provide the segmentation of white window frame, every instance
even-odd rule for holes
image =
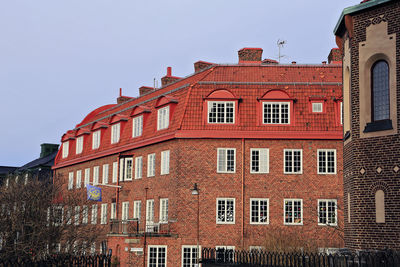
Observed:
[[[166,150],[161,152],[161,173],[159,174],[164,175],[169,174],[170,166],[170,150]]]
[[[156,154],[154,153],[148,155],[147,168],[147,177],[151,177],[155,176],[155,162]]]
[[[168,198],[160,198],[160,207],[159,222],[162,223],[168,223],[168,210],[169,202]]]
[[[264,225],[269,224],[269,199],[267,198],[250,198],[250,224],[259,225]],[[267,213],[267,217],[265,222],[261,222],[260,220],[261,218],[260,213],[261,207],[260,202],[262,201],[266,201],[267,203],[266,211]],[[253,208],[252,202],[257,200],[258,204],[258,213],[257,218],[258,216],[258,220],[257,222],[253,222],[252,220]]]
[[[74,221],[74,225],[79,225],[80,221],[80,206],[75,206]]]
[[[235,173],[236,171],[236,148],[217,148],[217,173]],[[228,151],[233,151],[234,156],[233,163],[233,170],[229,170],[228,172]],[[219,164],[223,161],[223,165]],[[223,156],[224,158],[223,160],[222,158]]]
[[[140,156],[135,158],[135,179],[139,179],[142,178],[143,164],[143,160],[142,156]]]
[[[112,183],[117,183],[118,179],[118,162],[116,161],[117,162],[113,162],[113,166],[112,179]]]
[[[96,130],[98,131],[93,132],[92,137],[92,149],[94,150],[99,148],[100,144],[101,134],[101,130]]]
[[[94,204],[92,205],[91,224],[97,224],[97,220],[98,206],[97,204]]]
[[[64,158],[68,157],[69,151],[69,141],[65,141],[67,142],[63,142],[62,147],[62,158]]]
[[[157,112],[157,130],[161,130],[166,129],[169,127],[170,113],[170,109],[169,105],[162,108],[159,108]]]
[[[108,184],[109,170],[109,164],[103,164],[102,177],[102,184]]]
[[[129,201],[125,201],[127,202],[122,202],[121,209],[121,220],[123,221],[127,221],[129,218]]]
[[[132,136],[133,138],[141,136],[143,132],[143,115],[139,115],[141,116],[134,117],[132,121]]]
[[[337,200],[335,199],[318,199],[318,208],[317,206],[318,214],[318,225],[321,226],[337,226],[337,219],[338,221],[337,212]],[[324,223],[320,222],[320,211],[321,213],[320,207],[320,203],[325,203],[326,207],[326,221],[328,222]],[[333,202],[334,204],[334,210],[335,208],[334,215],[335,223],[330,223],[329,220],[330,220],[328,208],[328,204],[329,202]]]
[[[120,179],[118,180],[123,181],[132,181],[133,163],[133,158],[131,157],[122,157],[124,158],[120,158],[120,175],[119,173]]]
[[[85,182],[85,187],[87,187],[87,184],[90,184],[90,168],[86,168],[85,171],[85,177],[84,184]]]
[[[102,203],[101,206],[101,217],[100,224],[107,224],[107,203]]]
[[[262,124],[267,125],[288,125],[290,124],[291,110],[291,102],[277,102],[271,101],[273,102],[262,102],[262,115],[263,113],[262,120]],[[275,105],[273,104],[277,104],[279,105],[278,122],[265,122],[266,118],[265,107],[265,105]],[[282,105],[284,105],[284,104],[288,106],[288,121],[287,123],[283,123],[282,109]],[[273,113],[272,112],[271,117],[273,117]]]
[[[201,246],[193,245],[182,245],[182,252],[181,256],[182,262],[181,261],[182,267],[196,267],[201,265],[197,263],[199,262],[198,261],[201,257]],[[190,257],[187,259],[185,260],[189,260],[190,263],[188,264],[184,264],[185,258],[185,249],[190,249],[189,253]],[[193,249],[195,252],[198,248],[199,251],[197,251],[197,256],[195,259],[193,256]]]
[[[69,172],[68,179],[68,190],[72,190],[73,188],[74,176],[74,172]]]
[[[135,219],[140,220],[141,214],[141,201],[139,200],[135,201],[134,202],[133,217]]]
[[[315,113],[323,113],[323,107],[324,103],[322,102],[314,102],[310,103],[312,104],[312,112]]]
[[[71,225],[72,223],[72,217],[73,215],[72,206],[68,206],[67,208],[66,206],[66,223],[67,225]]]
[[[114,144],[119,142],[120,140],[120,123],[116,123],[111,126],[111,144]]]
[[[343,101],[340,101],[339,104],[339,109],[340,121],[340,125],[343,125]]]
[[[117,206],[116,202],[112,202],[114,203],[111,203],[110,208],[110,219],[112,220],[116,220],[117,218],[116,210]]]
[[[320,174],[336,174],[337,172],[337,156],[336,149],[317,149],[317,173]],[[332,172],[328,172],[328,152],[333,152],[334,154],[334,171]],[[319,165],[320,165],[321,158],[320,157],[320,152],[324,154],[325,160],[325,171],[320,171]]]
[[[217,198],[216,201],[216,224],[235,224],[235,209],[236,207],[235,202],[235,198]],[[233,201],[233,221],[227,221],[227,201]],[[219,210],[218,201],[224,201],[224,208],[225,212],[224,217],[226,219],[222,220],[218,218]]]
[[[83,150],[83,136],[80,136],[76,138],[76,154],[81,154]]]
[[[269,149],[267,148],[251,148],[250,151],[250,173],[255,174],[262,174],[269,173]],[[258,166],[259,170],[257,171],[252,169],[257,167],[254,165],[256,164],[256,160],[254,159],[253,158],[253,152],[257,152],[258,150]]]
[[[235,111],[236,113],[235,101],[207,101],[207,108],[208,106],[207,115],[207,122],[210,124],[234,124],[235,122]],[[229,121],[228,119],[227,104],[232,104],[233,108],[232,121]],[[217,106],[223,104],[223,111],[222,116],[217,116],[222,114],[218,112],[218,108]],[[210,115],[212,112],[213,107],[215,110],[215,122],[212,121],[213,119]],[[215,104],[216,106],[214,107],[212,106]]]
[[[64,207],[60,205],[58,205],[53,207],[53,214],[54,226],[59,226],[63,224],[64,218]],[[49,206],[48,212],[50,212],[50,208]],[[57,216],[60,215],[60,217]],[[49,213],[48,216],[50,215]],[[49,217],[48,218],[49,220]]]
[[[284,174],[302,174],[303,172],[303,160],[302,149],[284,149],[283,156],[283,168]],[[300,152],[300,170],[296,172],[297,171],[294,171],[295,166],[294,153],[296,152]],[[293,168],[292,169],[292,171],[286,171],[287,162],[286,161],[286,152],[290,152],[291,154],[292,159],[289,167]]]
[[[147,261],[147,267],[166,267],[167,265],[167,246],[165,245],[150,245],[148,246]],[[159,264],[159,257],[160,249],[165,249],[165,264]],[[150,264],[150,254],[151,256],[150,250],[153,250],[151,249],[156,249],[156,253],[155,264]]]
[[[82,180],[82,170],[78,170],[76,173],[76,187],[77,189],[81,188]]]
[[[303,225],[303,199],[284,199],[283,206],[284,215],[283,218],[284,225]],[[301,221],[299,222],[294,222],[294,216],[293,212],[294,201],[300,201],[301,211]],[[286,214],[286,205],[285,207],[286,201],[292,203],[292,218],[291,222],[286,222],[285,218]]]
[[[93,171],[93,185],[98,185],[99,183],[99,166],[94,166]]]
[[[86,224],[88,223],[89,207],[87,205],[83,205],[82,208],[82,224]]]

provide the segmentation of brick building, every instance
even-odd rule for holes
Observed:
[[[400,148],[399,128],[400,98],[400,2],[387,0],[372,0],[362,2],[358,5],[344,9],[335,30],[336,39],[343,55],[343,87],[344,109],[344,163],[345,243],[346,247],[356,250],[389,248],[400,249],[400,158],[399,154]]]
[[[117,104],[100,107],[89,114],[72,130],[62,136],[62,146],[56,158],[55,171],[56,182],[64,183],[66,193],[84,190],[85,184],[92,183],[102,188],[103,196],[102,203],[94,202],[92,206],[79,209],[87,211],[76,219],[95,224],[110,224],[110,230],[107,234],[108,246],[123,264],[138,266],[195,266],[197,247],[224,247],[228,249],[250,249],[268,246],[268,241],[282,239],[297,241],[306,241],[317,248],[336,248],[344,246],[341,237],[343,196],[342,181],[342,73],[339,50],[331,50],[328,64],[304,65],[295,64],[282,65],[272,60],[262,60],[262,48],[245,48],[239,51],[239,63],[230,65],[217,64],[201,61],[194,63],[195,73],[184,78],[172,76],[170,67],[162,81],[162,88],[141,87],[138,98],[119,96]]]

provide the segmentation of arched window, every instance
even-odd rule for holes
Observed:
[[[390,118],[389,93],[389,67],[387,62],[383,60],[379,60],[372,65],[371,72],[372,82],[371,80],[372,88],[372,120],[375,121],[385,120]]]

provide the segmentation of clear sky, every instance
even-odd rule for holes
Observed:
[[[263,58],[278,58],[277,39],[288,41],[281,53],[285,55],[281,62],[316,63],[326,60],[331,48],[336,47],[333,31],[343,8],[357,4],[361,0],[240,0],[93,0],[7,0],[0,3],[0,166],[20,166],[38,157],[41,143],[59,143],[63,133],[74,128],[92,109],[115,102],[121,86],[124,95],[137,96],[139,87],[143,85],[152,86],[154,77],[158,80],[165,75],[167,66],[172,66],[172,75],[185,76],[193,73],[193,63],[200,60],[218,63],[238,63],[237,51],[244,47],[259,47],[263,49]]]

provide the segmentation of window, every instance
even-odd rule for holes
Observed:
[[[290,124],[290,103],[288,102],[264,102],[263,105],[263,123],[266,124]]]
[[[62,158],[64,158],[68,157],[69,151],[69,142],[67,141],[63,143],[62,150]]]
[[[251,206],[249,207],[251,208],[250,215],[251,216],[250,221],[251,224],[268,224],[269,222],[269,215],[268,217],[269,211],[269,200],[267,199],[256,199],[252,198],[254,199],[250,199]]]
[[[80,170],[79,169],[76,173],[76,188],[81,188],[82,178],[82,171]]]
[[[120,181],[131,181],[132,179],[132,174],[133,158],[131,157],[128,157],[124,158],[120,158]]]
[[[302,199],[285,199],[284,202],[284,224],[287,225],[294,225],[299,224],[297,225],[302,225]]]
[[[158,109],[158,115],[157,130],[160,130],[165,129],[169,127],[169,106],[168,106]]]
[[[269,173],[269,149],[265,148],[252,148],[254,149],[250,149],[251,156],[250,167],[250,172],[253,173]]]
[[[108,164],[104,164],[103,166],[102,179],[102,181],[103,179],[102,184],[108,184],[109,167],[109,165]]]
[[[168,150],[166,151],[162,151],[161,154],[161,175],[169,174],[169,169],[170,155],[170,151]]]
[[[55,226],[59,226],[62,225],[63,221],[64,209],[62,206],[56,206],[53,208],[54,224]]]
[[[217,224],[234,224],[235,222],[235,199],[233,198],[217,198],[217,216],[216,220]]]
[[[208,101],[208,123],[216,123],[231,124],[235,123],[235,102],[231,101],[227,102],[219,101]]]
[[[339,112],[340,120],[340,124],[343,125],[343,115],[344,117],[343,112],[343,101],[340,101],[339,106]]]
[[[100,145],[100,142],[101,132],[102,131],[98,130],[94,132],[93,131],[92,140],[92,149],[98,149]]]
[[[312,105],[312,112],[315,113],[322,113],[323,111],[323,103],[319,102],[313,102]]]
[[[287,174],[301,174],[302,172],[302,150],[300,149],[284,149],[284,173]]]
[[[73,172],[69,172],[68,186],[68,190],[72,190],[73,188],[74,173]]]
[[[155,153],[151,154],[148,155],[147,170],[147,177],[151,177],[155,175]]]
[[[113,219],[117,219],[116,216],[116,203],[114,202],[115,203],[111,203],[111,206],[110,219],[115,220]]]
[[[336,150],[334,149],[319,149],[317,150],[318,156],[318,174],[336,174]]]
[[[148,250],[148,267],[166,267],[167,265],[167,246],[153,246],[149,245]]]
[[[375,62],[371,69],[371,75],[372,79],[371,83],[372,87],[372,108],[373,110],[372,115],[373,115],[372,120],[376,121],[388,119],[390,118],[390,112],[389,89],[389,67],[386,61],[380,60]]]
[[[92,205],[92,211],[91,224],[97,224],[97,212],[98,208],[97,204],[93,204],[95,205]]]
[[[332,200],[318,200],[318,224],[321,225],[330,225],[334,226],[337,225],[337,200],[330,199]]]
[[[146,231],[150,232],[154,231],[151,229],[154,229],[153,225],[154,221],[154,199],[148,199],[146,202]]]
[[[76,141],[76,154],[78,154],[82,153],[83,149],[83,136],[81,136],[77,138]]]
[[[122,211],[121,220],[125,221],[128,220],[129,216],[129,202],[122,202]]]
[[[112,182],[115,183],[117,182],[118,170],[118,162],[113,162],[113,169],[112,178]]]
[[[233,264],[234,258],[235,246],[216,246],[216,256],[218,260],[218,261],[225,262],[232,262]]]
[[[90,168],[86,168],[85,171],[85,188],[90,182]]]
[[[140,220],[141,214],[141,201],[134,201],[134,207],[133,214],[133,218],[136,219]]]
[[[107,203],[102,203],[101,206],[101,218],[100,223],[103,224],[107,224]]]
[[[232,148],[218,148],[217,151],[217,156],[218,160],[217,165],[217,172],[220,173],[234,173],[235,171],[235,153],[236,149]]]
[[[120,136],[120,123],[115,123],[117,124],[113,124],[111,128],[111,144],[114,144],[119,142]]]
[[[198,263],[198,261],[200,257],[200,253],[201,249],[198,253],[197,248],[197,246],[193,246],[182,246],[182,267],[195,267],[199,266]]]
[[[67,207],[66,216],[66,223],[67,225],[71,225],[72,223],[72,215],[73,217],[72,211],[72,207]]]
[[[136,157],[135,160],[135,179],[139,179],[142,178],[142,156],[138,157]]]
[[[90,249],[90,253],[93,254],[96,252],[96,244],[94,241],[91,245]]]
[[[74,217],[75,215],[75,220],[74,224],[77,225],[79,225],[80,221],[80,206],[75,206],[75,213]]]
[[[97,185],[99,182],[99,166],[95,166],[93,169],[93,185]]]
[[[132,137],[137,137],[142,135],[143,127],[143,115],[133,118],[133,126]]]
[[[82,208],[82,224],[87,224],[88,222],[88,206],[84,205]]]
[[[160,199],[160,215],[159,219],[160,223],[168,223],[168,198]]]

